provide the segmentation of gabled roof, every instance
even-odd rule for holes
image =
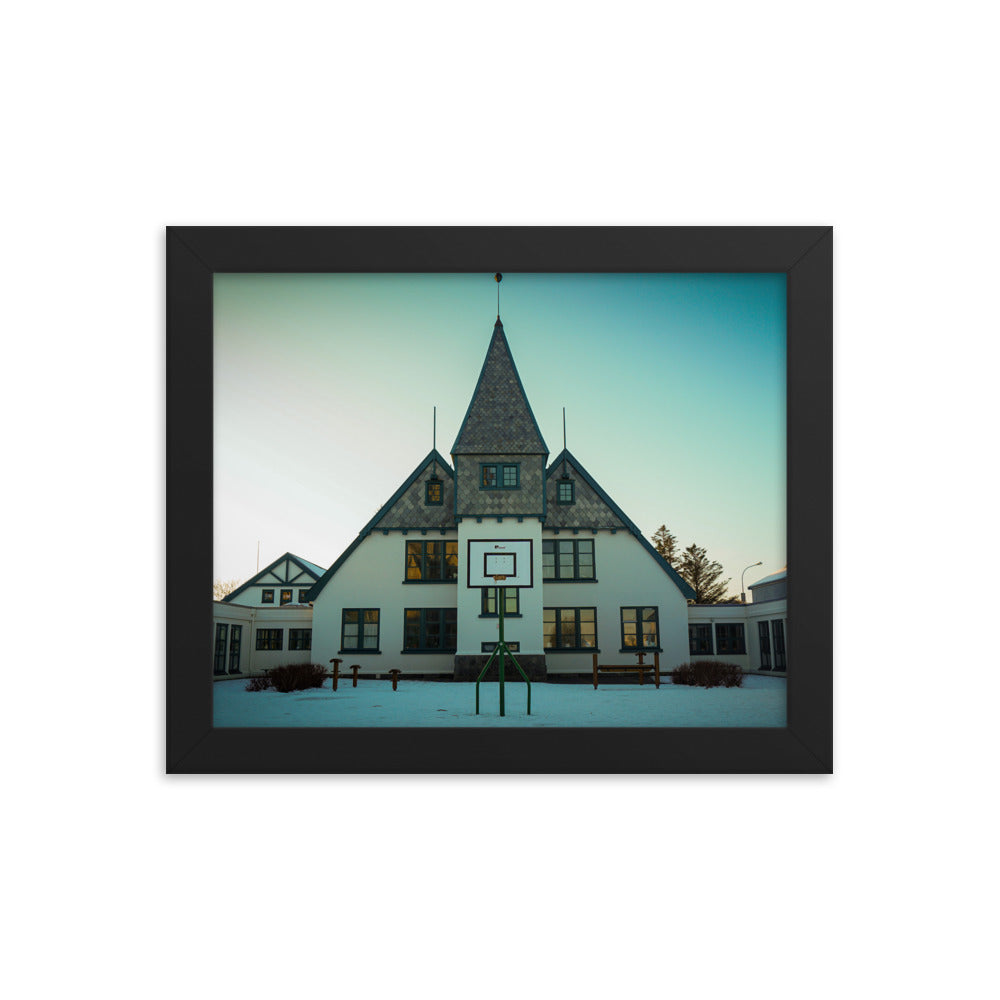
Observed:
[[[591,488],[628,530],[644,547],[676,585],[686,599],[693,600],[696,592],[679,574],[664,557],[660,555],[652,544],[624,512],[610,497],[566,448],[551,462],[546,472],[547,479],[560,472],[564,460],[572,466],[575,473]]]
[[[315,584],[307,597],[310,602],[315,601],[328,582],[361,543],[380,523],[392,510],[395,505],[417,481],[432,463],[436,464],[439,473],[443,472],[454,481],[454,471],[436,449],[432,449],[390,498],[361,530],[356,538]]]
[[[510,351],[499,315],[480,375],[463,422],[451,451],[453,456],[461,454],[549,454],[528,401]]]
[[[289,552],[281,556],[235,590],[222,599],[226,602],[231,602],[237,596],[252,586],[267,585],[279,586],[283,583],[293,587],[298,581],[296,575],[292,574],[283,581],[279,580],[263,581],[264,577],[271,573],[286,560],[302,572],[308,573],[311,577],[318,578],[322,576],[325,571],[318,565],[303,559]],[[303,581],[297,585],[301,586],[307,582]]]

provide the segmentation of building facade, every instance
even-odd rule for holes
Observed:
[[[503,602],[505,641],[532,680],[590,673],[595,652],[603,663],[620,663],[640,652],[659,654],[662,671],[699,657],[724,658],[752,671],[777,662],[772,629],[779,618],[783,638],[784,608],[758,612],[753,605],[690,606],[694,592],[570,451],[564,449],[552,461],[521,383],[501,321],[498,316],[478,381],[448,460],[435,449],[425,456],[328,570],[287,553],[216,606],[216,677],[258,672],[283,662],[327,663],[336,656],[377,676],[400,667],[406,674],[474,681],[498,640],[498,600]],[[517,588],[483,587],[474,582],[468,555],[482,541],[517,544],[530,561],[530,585]],[[307,648],[302,647],[302,630],[310,629]],[[239,651],[231,655],[235,627]],[[221,645],[225,625],[230,646]],[[767,620],[767,642],[759,622]]]

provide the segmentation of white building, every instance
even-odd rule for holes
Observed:
[[[283,662],[327,663],[335,656],[379,676],[397,667],[409,675],[475,680],[498,637],[496,590],[470,584],[469,542],[484,540],[530,543],[530,586],[504,590],[505,639],[532,680],[561,675],[590,675],[594,652],[603,664],[628,662],[638,652],[658,653],[663,671],[700,656],[722,658],[752,670],[776,666],[774,622],[779,621],[783,659],[784,599],[760,605],[688,606],[695,593],[571,453],[564,450],[552,460],[528,402],[498,316],[478,382],[452,449],[450,464],[436,449],[427,454],[327,571],[287,553],[216,606],[216,677],[255,673]],[[235,627],[239,647],[245,627],[254,649],[231,653]],[[309,646],[300,644],[311,614]],[[296,632],[294,648],[282,633]]]
[[[689,605],[689,660],[716,659],[738,664],[745,672],[756,671],[787,672],[786,644],[787,622],[787,569],[764,578],[749,586],[752,595],[750,604]]]
[[[216,679],[259,674],[272,667],[292,663],[312,662],[312,611],[307,594],[324,573],[323,568],[290,553],[286,553],[220,601],[215,602],[213,617],[214,640],[213,653],[213,674]]]

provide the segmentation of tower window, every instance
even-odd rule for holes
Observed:
[[[560,479],[557,483],[557,502],[564,505],[569,504],[573,504],[575,500],[575,484],[573,480],[565,479]]]
[[[520,489],[519,474],[519,464],[481,464],[480,483],[480,488],[492,490],[497,489]]]
[[[439,479],[433,478],[426,482],[425,505],[442,505],[443,501],[442,487],[442,483]]]

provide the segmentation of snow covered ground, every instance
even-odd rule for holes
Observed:
[[[360,680],[356,689],[342,679],[335,694],[328,679],[322,688],[284,694],[272,691],[246,692],[246,680],[225,681],[214,684],[214,722],[216,727],[368,727],[372,726],[431,727],[476,727],[505,726],[558,727],[653,726],[676,727],[781,727],[785,726],[786,682],[781,678],[752,675],[745,677],[742,689],[705,689],[671,685],[602,684],[596,692],[590,684],[532,684],[532,715],[526,715],[526,690],[523,683],[505,685],[506,716],[500,719],[498,683],[483,683],[480,688],[480,715],[475,715],[475,686],[470,683],[401,681],[394,693],[390,681]]]

